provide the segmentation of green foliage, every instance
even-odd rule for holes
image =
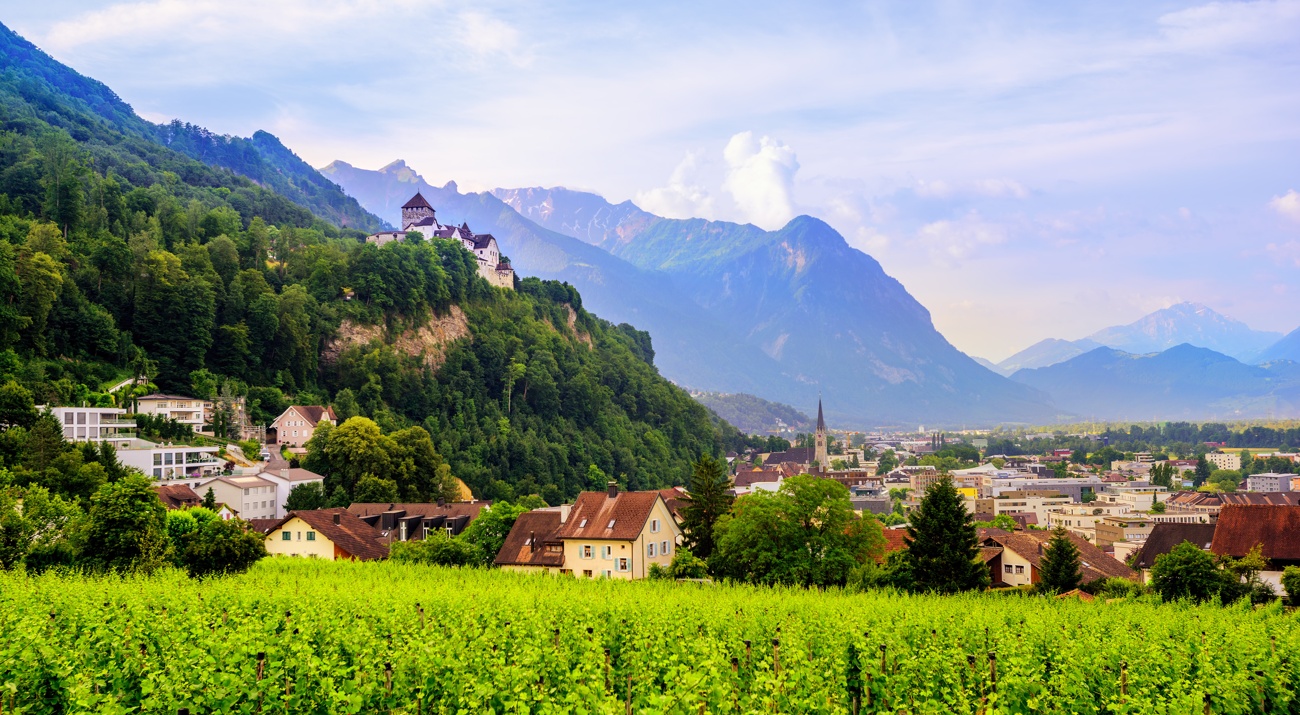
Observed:
[[[714,527],[718,520],[731,509],[734,498],[727,493],[731,486],[725,463],[704,454],[693,466],[682,511],[682,525],[684,545],[697,557],[707,561],[714,551]]]
[[[478,545],[468,540],[451,537],[440,530],[431,533],[421,540],[394,543],[390,549],[390,558],[397,563],[414,563],[441,566],[481,566],[486,556]]]
[[[519,515],[528,511],[547,506],[537,495],[530,495],[513,504],[509,502],[497,502],[482,510],[457,538],[477,547],[480,559],[478,565],[491,566]]]
[[[835,481],[800,474],[784,481],[779,491],[754,493],[737,499],[730,513],[719,518],[714,529],[715,549],[708,562],[711,572],[723,578],[752,583],[821,586],[843,585],[854,568],[880,555],[884,546],[879,523],[872,519],[861,519],[853,511],[847,488]]]
[[[1020,527],[1015,520],[1009,515],[1005,513],[1001,513],[996,515],[991,521],[985,522],[975,522],[976,528],[994,528],[1006,531],[1014,531]]]
[[[1287,566],[1284,570],[1281,579],[1282,585],[1286,592],[1291,605],[1294,606],[1300,605],[1300,567],[1296,566]]]
[[[672,583],[548,578],[488,570],[446,570],[421,565],[265,559],[244,575],[198,583],[172,570],[149,578],[105,579],[65,573],[36,579],[0,572],[0,681],[14,686],[6,689],[5,712],[50,715],[63,712],[261,713],[535,712],[700,712],[851,713],[855,688],[861,687],[861,712],[973,713],[978,712],[1201,713],[1208,693],[1213,712],[1293,712],[1298,702],[1293,655],[1300,650],[1300,621],[1278,609],[1193,608],[1136,600],[1106,605],[973,594],[947,597],[717,585],[707,588]],[[266,652],[264,685],[257,686],[258,652]],[[997,659],[996,691],[989,680],[988,652]],[[609,652],[610,689],[605,688],[605,647]],[[236,629],[242,638],[218,637]]]
[[[887,449],[878,459],[877,475],[883,475],[895,469],[899,466],[898,459],[893,449]]]
[[[141,476],[131,475],[116,483],[103,485],[90,500],[89,525],[83,556],[87,565],[101,570],[149,572],[163,565],[169,557],[171,546],[166,527],[166,511],[148,480]]]
[[[84,515],[75,503],[67,501],[39,486],[31,486],[23,490],[12,487],[0,488],[0,569],[9,570],[27,562],[29,571],[39,571],[41,566],[70,562],[79,547],[79,535],[84,526]]]
[[[909,516],[906,557],[909,563],[913,589],[923,592],[951,593],[984,588],[988,585],[990,578],[987,568],[978,557],[978,541],[976,528],[950,478],[944,478],[929,489],[919,505]]]
[[[260,559],[266,556],[264,535],[250,529],[247,522],[236,519],[226,520],[211,518],[201,521],[196,528],[182,537],[177,547],[179,563],[194,578],[242,573],[250,568]]]
[[[1042,556],[1039,571],[1041,580],[1034,586],[1039,593],[1056,594],[1068,592],[1078,588],[1082,580],[1080,565],[1080,550],[1070,539],[1065,529],[1059,526],[1054,529]]]
[[[1191,543],[1184,541],[1168,553],[1157,557],[1151,571],[1150,585],[1165,601],[1186,600],[1199,603],[1218,597],[1226,586],[1230,586],[1233,578],[1220,571],[1212,556]]]
[[[322,482],[313,481],[300,483],[292,488],[285,502],[284,507],[287,511],[307,511],[328,508],[329,501]]]

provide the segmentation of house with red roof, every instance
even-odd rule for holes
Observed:
[[[270,427],[275,430],[277,441],[292,448],[302,448],[312,436],[317,426],[323,423],[337,426],[337,416],[332,407],[326,406],[301,406],[295,405],[289,407],[271,423]]]

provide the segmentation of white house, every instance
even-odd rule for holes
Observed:
[[[213,402],[183,396],[154,393],[136,399],[136,413],[160,416],[171,419],[181,424],[188,425],[198,432],[211,421]]]
[[[331,407],[293,405],[288,408],[269,425],[276,430],[276,438],[279,443],[297,448],[303,447],[313,435],[316,427],[322,423],[337,425],[337,415]]]
[[[92,407],[52,407],[38,406],[38,410],[48,409],[62,425],[64,439],[71,441],[113,441],[117,443],[123,443],[135,437],[134,431],[136,427],[135,420],[125,417],[125,410],[120,408]]]
[[[218,454],[219,448],[207,446],[203,447],[184,445],[158,444],[134,438],[126,446],[116,445],[118,460],[125,466],[137,469],[156,480],[187,479],[215,474],[219,471],[223,463]]]

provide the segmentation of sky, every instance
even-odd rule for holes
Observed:
[[[1261,330],[1288,332],[1300,325],[1300,12],[1300,0],[1229,2],[671,2],[649,3],[414,0],[0,0],[0,20],[59,60],[109,85],[148,120],[182,120],[241,137],[264,128],[318,168],[336,159],[369,169],[403,158],[433,184],[455,179],[462,190],[552,185],[587,190],[664,215],[742,221],[776,229],[799,213],[821,217],[879,262],[931,311],[935,325],[958,349],[997,361],[1045,337],[1075,339],[1181,301],[1199,302]]]

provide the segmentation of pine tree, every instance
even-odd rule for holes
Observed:
[[[214,491],[210,486],[206,492],[202,500],[202,507],[215,511],[217,506]]]
[[[1082,577],[1080,566],[1080,550],[1071,540],[1063,527],[1056,527],[1043,554],[1039,568],[1040,580],[1035,589],[1040,592],[1053,594],[1069,592],[1079,587]]]
[[[734,499],[727,494],[730,484],[724,463],[705,454],[694,465],[688,484],[688,495],[684,498],[683,519],[682,526],[686,545],[696,557],[707,560],[714,550],[714,540],[713,527],[719,517],[728,512]]]
[[[987,568],[979,559],[977,530],[950,478],[945,477],[929,489],[918,507],[910,513],[906,539],[908,560],[913,578],[913,591],[951,593],[979,589],[988,585],[990,578]]]
[[[1206,483],[1213,471],[1205,455],[1201,453],[1198,457],[1193,480],[1193,487],[1198,488]]]

